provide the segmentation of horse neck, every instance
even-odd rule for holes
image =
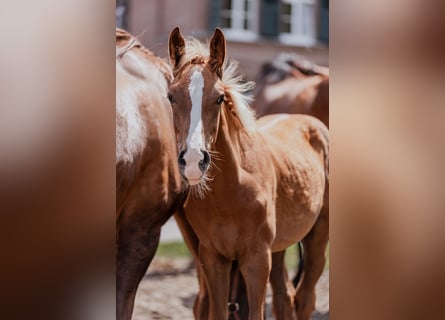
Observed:
[[[213,181],[217,183],[221,177],[227,182],[227,179],[232,179],[232,182],[239,182],[241,170],[246,157],[246,151],[251,149],[253,145],[253,135],[244,128],[239,126],[238,121],[229,109],[224,106],[221,113],[218,135],[215,144],[215,150],[217,155],[221,157],[221,160],[215,160],[217,168],[215,171],[215,177]]]

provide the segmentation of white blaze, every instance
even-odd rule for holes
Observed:
[[[204,147],[204,142],[202,120],[202,100],[204,85],[204,79],[201,72],[196,71],[191,75],[189,87],[189,94],[192,102],[190,126],[186,141],[187,147],[187,151],[184,156],[186,163],[184,174],[190,180],[197,180],[201,178],[202,174],[201,170],[199,168],[199,163],[204,157],[201,151]]]

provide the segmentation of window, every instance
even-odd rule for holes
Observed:
[[[222,7],[220,13],[220,23],[227,37],[231,39],[246,40],[254,40],[257,38],[258,22],[258,0],[222,0]]]
[[[318,20],[317,17],[317,11],[316,0],[281,0],[280,17],[280,33],[279,37],[284,43],[306,45],[315,45],[317,38],[317,29],[316,24]]]

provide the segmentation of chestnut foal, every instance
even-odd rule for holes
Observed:
[[[174,28],[169,37],[169,51],[174,77],[169,89],[168,97],[171,103],[179,154],[178,162],[181,175],[191,188],[191,193],[185,205],[183,213],[196,237],[187,240],[199,262],[199,273],[205,281],[209,302],[208,319],[226,320],[232,261],[237,260],[245,281],[249,307],[248,320],[264,319],[263,308],[267,284],[273,263],[276,271],[271,274],[274,297],[280,296],[286,299],[274,299],[274,309],[279,319],[293,319],[293,304],[295,299],[298,319],[309,319],[315,303],[315,284],[322,272],[325,260],[324,252],[328,239],[328,215],[322,210],[327,189],[328,171],[328,131],[324,124],[311,116],[282,114],[263,117],[257,122],[242,93],[250,88],[248,84],[241,84],[239,78],[235,76],[236,64],[225,64],[225,39],[221,30],[217,29],[211,39],[209,48],[194,39],[185,40],[178,28]],[[291,245],[305,239],[305,269],[296,294],[287,279],[283,262],[285,249]],[[195,308],[198,317],[205,315],[207,307]]]

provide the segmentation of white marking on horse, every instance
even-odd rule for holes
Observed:
[[[187,150],[184,156],[186,163],[186,165],[184,173],[186,177],[193,180],[200,179],[203,174],[199,168],[199,162],[203,159],[203,155],[201,151],[204,147],[204,143],[202,119],[202,101],[204,85],[204,79],[200,71],[194,71],[190,78],[189,93],[192,104],[190,120],[190,126],[186,140]]]
[[[144,148],[145,148],[147,135],[144,121],[139,109],[138,101],[135,90],[129,88],[119,89],[116,92],[116,163],[121,162],[132,162],[137,154],[141,153]]]

